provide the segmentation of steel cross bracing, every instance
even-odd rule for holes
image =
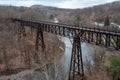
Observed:
[[[43,31],[55,34],[60,36],[69,37],[73,38],[77,33],[78,32],[83,32],[84,34],[80,36],[86,41],[86,42],[98,45],[107,47],[117,49],[117,50],[120,49],[120,33],[118,32],[112,32],[98,29],[82,28],[78,27],[70,26],[59,24],[54,23],[42,22],[36,22],[23,20],[17,19],[11,19],[16,22],[22,23],[22,25],[27,26],[34,28],[38,29],[37,28],[39,27]]]
[[[83,80],[84,74],[83,63],[82,59],[81,44],[80,42],[84,40],[84,42],[86,42],[97,45],[106,47],[107,48],[112,48],[118,50],[120,50],[120,33],[118,32],[111,31],[99,29],[90,28],[86,28],[66,25],[53,23],[47,22],[42,22],[44,21],[38,22],[30,21],[18,19],[11,19],[13,22],[23,24],[21,25],[31,27],[39,30],[37,31],[36,44],[36,49],[38,49],[38,45],[39,39],[42,43],[43,50],[45,47],[43,36],[43,31],[46,32],[52,33],[56,35],[72,38],[73,38],[73,43],[72,54],[70,67],[69,80],[73,80],[75,79],[75,75],[77,75],[81,76],[81,80]],[[76,69],[77,67],[77,71]]]

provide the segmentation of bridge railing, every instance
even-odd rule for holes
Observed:
[[[81,28],[85,29],[98,30],[107,31],[116,33],[120,33],[120,28],[114,28],[109,26],[99,27],[95,26],[91,27],[88,27],[84,25],[77,26],[75,25],[71,25],[58,23],[54,23],[45,21],[39,21],[39,22],[28,20],[14,19],[13,18],[10,20],[17,21],[29,21],[33,23],[43,23],[44,24],[45,23],[46,24],[58,26],[58,25],[61,26],[72,28],[79,28],[77,29]]]

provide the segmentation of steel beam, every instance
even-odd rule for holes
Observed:
[[[21,39],[22,37],[26,37],[25,27],[23,23],[21,23],[17,26],[19,26],[17,31],[18,39]]]
[[[71,62],[70,62],[69,80],[76,80],[76,75],[79,78],[79,80],[83,80],[84,79],[84,68],[83,68],[83,59],[82,59],[81,40],[79,36],[76,36],[73,38],[73,47],[72,47]],[[78,79],[77,79],[78,80]]]
[[[38,50],[39,50],[39,46],[43,47],[42,48],[42,51],[46,50],[45,49],[45,45],[44,41],[43,32],[40,27],[37,29],[36,40],[35,49]]]

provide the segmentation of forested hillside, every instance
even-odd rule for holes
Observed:
[[[110,21],[116,23],[120,24],[120,13],[119,15],[120,11],[120,1],[116,1],[116,2],[104,4],[102,5],[91,7],[86,8],[82,9],[74,10],[76,11],[71,14],[77,13],[77,15],[80,15],[82,19],[83,20],[88,21],[92,21],[103,22],[105,17],[108,15],[109,15],[110,19]]]
[[[5,6],[0,6],[0,11],[1,11],[0,15],[1,15],[0,17],[15,17],[25,19],[29,19],[39,21],[39,20],[46,21],[53,21],[54,17],[58,18],[58,19],[60,23],[71,24],[75,24],[75,21],[77,17],[80,17],[80,21],[88,24],[91,22],[89,21],[93,22],[97,21],[98,22],[103,22],[106,16],[109,15],[110,19],[110,21],[116,23],[120,24],[120,13],[119,15],[120,11],[120,1],[116,1],[116,2],[104,4],[102,5],[91,7],[80,9],[63,9],[52,7],[38,5],[34,5],[30,7],[21,7]]]
[[[6,20],[9,18],[16,18],[28,20],[38,21],[43,21],[54,22],[54,19],[57,18],[59,22],[59,23],[71,25],[76,25],[80,27],[91,27],[96,26],[92,24],[95,22],[104,23],[106,16],[109,16],[110,22],[120,24],[120,1],[115,1],[117,2],[109,3],[105,4],[91,7],[80,9],[64,9],[46,6],[38,5],[34,5],[30,7],[25,7],[5,6],[0,6],[0,70],[1,74],[0,75],[6,75],[16,73],[22,70],[27,69],[33,69],[33,68],[39,71],[38,68],[44,64],[47,66],[45,67],[44,67],[46,72],[44,72],[45,76],[48,77],[48,76],[51,77],[51,80],[64,80],[65,77],[66,79],[67,74],[62,73],[63,70],[61,69],[60,64],[57,63],[57,60],[61,57],[65,50],[65,46],[63,42],[60,41],[60,39],[58,39],[58,37],[52,34],[44,32],[45,45],[47,46],[46,48],[46,52],[38,51],[38,53],[35,49],[36,30],[32,30],[31,28],[26,28],[27,31],[26,38],[22,37],[23,38],[19,39],[18,30],[20,25],[16,25]],[[89,64],[87,64],[88,72],[87,71],[84,73],[91,74],[87,76],[91,78],[91,79],[89,80],[95,80],[95,79],[99,80],[95,77],[97,77],[100,79],[100,77],[104,76],[104,72],[106,74],[108,73],[103,71],[106,71],[103,69],[102,73],[101,70],[101,66],[99,66],[100,70],[99,68],[98,74],[94,70],[98,70],[98,67],[95,67],[98,65],[102,65],[104,58],[102,54],[98,54],[101,53],[105,54],[105,51],[102,51],[97,54],[99,56],[93,55],[93,56],[97,63],[99,62],[100,64],[94,64],[96,65],[91,67],[91,65]],[[109,80],[108,77],[107,78],[105,74],[104,80]],[[92,77],[91,77],[92,73],[92,70],[94,74]],[[102,49],[99,50],[97,49],[96,53]],[[8,79],[1,79],[4,80],[10,80]],[[43,80],[48,80],[44,78],[43,78]],[[49,56],[47,59],[46,56]],[[7,72],[5,71],[9,71],[9,73]],[[40,72],[42,73],[41,69]],[[106,58],[106,53],[105,56]],[[59,73],[57,72],[60,71]],[[13,79],[16,80],[18,79]]]

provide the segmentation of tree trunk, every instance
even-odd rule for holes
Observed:
[[[115,74],[113,72],[113,80],[115,80]]]
[[[6,52],[5,48],[4,50],[3,48],[3,55],[5,62],[5,70],[7,71],[11,70],[9,69],[8,58]]]
[[[30,53],[28,51],[28,65],[30,69],[31,67],[31,62]]]

